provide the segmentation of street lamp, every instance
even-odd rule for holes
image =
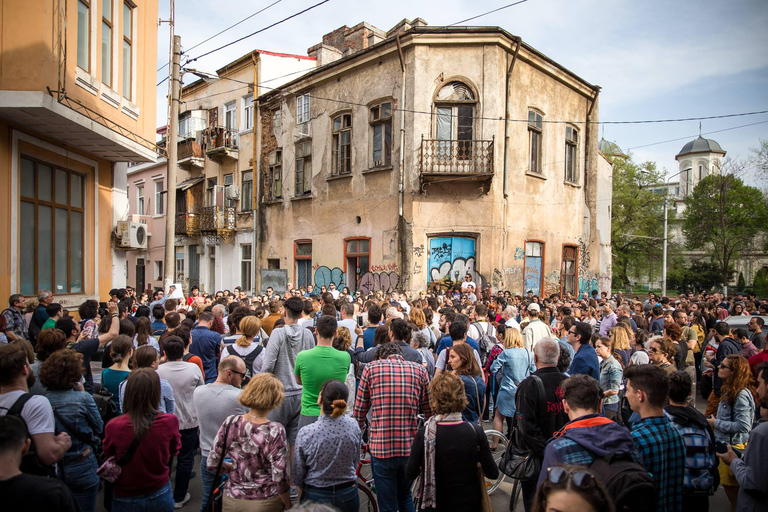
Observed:
[[[668,177],[666,181],[666,186],[664,194],[664,225],[663,248],[662,284],[662,297],[666,296],[667,288],[666,278],[667,276],[668,229],[668,209],[669,181],[673,178],[683,173],[692,170],[690,169],[684,169]]]

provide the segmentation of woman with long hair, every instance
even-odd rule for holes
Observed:
[[[264,356],[264,348],[260,339],[261,325],[260,319],[253,315],[248,315],[241,319],[239,323],[238,330],[241,334],[232,344],[227,345],[225,349],[221,351],[221,360],[230,355],[237,355],[243,359],[246,363],[246,377],[250,378],[254,375],[261,372]]]
[[[122,471],[113,485],[112,512],[131,512],[137,510],[153,510],[159,512],[172,512],[175,508],[168,468],[170,458],[177,454],[181,446],[178,418],[172,414],[158,412],[157,406],[161,398],[161,388],[159,374],[150,368],[141,368],[131,373],[126,384],[123,406],[124,414],[110,421],[106,427],[103,447],[105,458],[128,459],[122,466]]]
[[[484,402],[486,387],[484,380],[482,371],[476,360],[474,350],[470,345],[463,343],[461,344],[456,344],[449,349],[448,360],[454,373],[459,376],[464,383],[465,387],[465,392],[468,398],[468,402],[462,414],[462,418],[466,421],[473,423],[477,423],[481,415],[484,408]]]
[[[102,387],[106,388],[114,397],[119,407],[119,384],[128,377],[131,371],[129,364],[134,348],[133,342],[130,337],[123,335],[119,335],[113,340],[109,346],[110,354],[113,364],[102,371],[101,378]]]
[[[512,328],[507,328],[504,335],[504,349],[496,358],[490,368],[493,375],[503,369],[503,374],[499,388],[494,418],[494,429],[502,432],[503,424],[505,419],[514,417],[515,411],[515,396],[520,383],[536,370],[532,352],[524,347],[524,341],[518,329]],[[497,446],[492,446],[493,450]]]
[[[708,421],[714,430],[716,441],[729,444],[742,451],[746,446],[755,415],[755,397],[756,393],[752,374],[747,360],[739,355],[728,355],[718,368],[718,377],[723,381],[716,417],[709,417]],[[719,465],[720,479],[731,505],[731,512],[735,511],[736,507],[739,485],[730,468],[721,460]]]
[[[434,333],[427,323],[425,314],[422,309],[416,307],[412,307],[409,315],[410,321],[415,324],[418,331],[424,333],[429,343],[429,346],[436,346],[437,340]]]
[[[59,464],[62,479],[72,491],[81,509],[86,512],[95,510],[99,486],[98,465],[94,451],[101,443],[98,438],[104,426],[97,407],[91,394],[84,391],[80,383],[83,372],[83,356],[74,350],[59,350],[49,355],[40,367],[39,378],[46,390],[45,395],[53,406],[56,428],[56,432],[65,432],[69,434],[72,444]]]
[[[487,492],[478,479],[477,468],[479,462],[485,477],[498,478],[498,469],[481,426],[463,420],[462,412],[468,403],[464,383],[460,377],[450,372],[444,372],[434,378],[430,384],[430,404],[434,414],[416,434],[405,469],[405,475],[410,481],[421,475],[421,511],[461,512],[481,510],[481,493]]]
[[[160,349],[157,339],[152,334],[152,328],[150,319],[147,317],[139,317],[135,323],[136,333],[133,339],[134,349],[144,345],[148,345],[154,347],[159,353]]]
[[[136,349],[131,360],[134,365],[134,369],[145,368],[156,370],[160,363],[160,355],[154,348],[148,345],[143,345]],[[166,379],[160,378],[161,390],[161,399],[158,406],[158,411],[164,413],[173,413],[175,410],[175,401],[172,387]],[[124,380],[119,386],[120,404],[124,399],[125,387],[128,380]]]
[[[603,484],[587,468],[575,466],[555,466],[548,468],[546,478],[539,487],[534,498],[533,512],[545,512],[565,510],[572,512],[614,512],[615,508],[613,502]]]
[[[216,472],[220,459],[230,457],[231,463],[224,462],[221,470],[229,473],[223,499],[223,511],[241,511],[278,512],[291,507],[288,472],[288,447],[285,429],[282,424],[269,420],[267,415],[284,402],[284,386],[272,373],[261,373],[253,377],[243,390],[239,399],[240,403],[250,409],[245,415],[229,416],[219,429],[206,462],[209,471]]]
[[[600,364],[600,385],[603,390],[603,404],[605,416],[610,419],[614,418],[617,412],[619,403],[619,393],[623,376],[623,365],[621,364],[619,356],[614,349],[614,343],[613,338],[601,337],[595,342],[595,351],[602,360]]]
[[[292,480],[295,485],[303,490],[300,502],[310,501],[332,505],[342,512],[358,512],[360,505],[356,479],[356,470],[360,457],[362,438],[360,428],[356,421],[345,413],[348,407],[349,389],[345,384],[337,380],[327,380],[322,387],[317,400],[322,410],[317,421],[302,428],[297,436],[292,464]]]
[[[621,360],[622,366],[626,366],[629,364],[632,352],[631,347],[631,341],[634,336],[631,329],[632,328],[620,323],[608,331],[611,339],[611,344],[615,353],[620,356]]]

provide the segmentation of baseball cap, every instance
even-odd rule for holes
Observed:
[[[527,310],[529,311],[533,311],[540,312],[540,306],[536,303],[532,303],[528,305]]]

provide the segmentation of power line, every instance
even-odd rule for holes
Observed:
[[[456,22],[446,26],[453,26],[457,25],[491,14],[528,1],[529,0],[522,0],[503,6],[493,10],[480,14],[467,19]]]
[[[692,138],[696,137],[696,134],[690,136],[677,138],[663,141],[627,148],[627,150],[637,149],[657,145],[684,140],[689,140]],[[705,132],[699,135],[708,135],[752,126],[768,123],[768,120],[763,121],[737,126],[713,131]]]
[[[187,63],[193,62],[201,58],[237,43],[274,27],[320,6],[330,1],[331,0],[323,0],[303,10],[293,14],[283,19],[247,35],[237,39],[231,42],[209,51],[187,61]]]
[[[213,39],[218,36],[231,29],[239,25],[261,13],[265,11],[275,5],[281,2],[283,0],[276,0],[274,2],[230,26],[213,35],[189,48],[187,51],[190,51]],[[165,64],[160,67],[157,71],[160,71],[164,68],[170,63],[166,62]]]

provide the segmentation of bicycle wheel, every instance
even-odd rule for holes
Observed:
[[[497,466],[502,456],[505,452],[508,444],[508,440],[501,432],[494,430],[486,430],[485,433],[490,447],[497,442],[493,439],[498,438],[496,450],[492,452],[494,460]],[[495,479],[489,479],[487,477],[485,481],[488,494],[490,494],[496,490],[501,484],[505,478],[505,474],[499,471],[499,476]]]
[[[378,512],[378,507],[375,495],[367,484],[358,478],[357,483],[360,502],[360,512]]]
[[[372,488],[373,477],[371,465],[371,459],[370,452],[365,451],[361,458],[359,464],[359,477],[367,484]]]
[[[522,487],[520,481],[514,478],[514,483],[509,508],[510,512],[514,512],[522,490]]]

